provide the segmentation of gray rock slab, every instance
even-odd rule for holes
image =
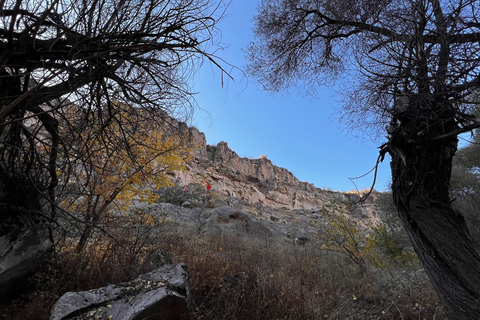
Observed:
[[[16,235],[9,234],[5,234],[0,237],[0,297],[8,295],[10,290],[25,281],[28,276],[42,265],[43,262],[48,255],[53,245],[50,240],[48,226],[45,224],[39,224],[34,228],[25,226],[19,227],[20,229]]]
[[[183,263],[173,265],[165,265],[151,272],[140,276],[132,281],[120,284],[113,284],[106,287],[80,292],[67,292],[59,299],[52,309],[50,320],[108,319],[123,320],[158,319],[180,319],[187,311],[190,305],[190,293],[187,268]]]

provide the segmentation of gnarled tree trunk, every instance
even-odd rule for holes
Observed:
[[[456,150],[458,140],[456,136],[449,136],[444,133],[454,132],[457,126],[453,116],[449,116],[444,107],[437,108],[436,119],[432,119],[432,109],[415,106],[416,114],[408,119],[400,119],[401,126],[392,133],[388,146],[389,152],[392,158],[391,166],[392,172],[392,188],[394,200],[400,217],[411,239],[413,246],[434,286],[443,302],[450,319],[480,319],[480,257],[474,249],[469,233],[462,215],[452,209],[449,191],[452,159]]]

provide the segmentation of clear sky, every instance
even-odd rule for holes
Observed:
[[[224,141],[240,156],[257,158],[264,155],[276,165],[291,171],[300,180],[312,183],[317,187],[343,191],[348,191],[356,188],[348,177],[358,177],[370,171],[376,163],[380,143],[354,137],[344,130],[338,120],[341,96],[336,93],[334,87],[322,87],[316,97],[307,97],[297,94],[294,90],[280,94],[265,92],[253,79],[249,79],[242,71],[247,64],[245,52],[249,42],[253,40],[253,17],[256,13],[257,0],[233,0],[224,19],[218,26],[222,33],[222,43],[229,47],[216,54],[234,67],[230,72],[235,81],[223,78],[223,86],[220,72],[208,64],[204,65],[195,77],[193,89],[197,93],[196,100],[202,110],[197,111],[192,122],[199,130],[205,133],[208,145]],[[389,160],[388,156],[380,166],[375,189],[381,191],[386,189],[390,180]],[[373,173],[364,178],[355,181],[358,188],[370,188],[373,178]]]

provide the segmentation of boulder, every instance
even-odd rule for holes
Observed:
[[[183,207],[191,208],[192,206],[192,205],[190,201],[187,200],[185,201],[180,205]]]
[[[11,296],[13,289],[21,289],[30,275],[39,268],[48,256],[53,245],[50,239],[50,233],[47,223],[38,223],[35,227],[21,224],[13,219],[10,225],[7,218],[2,224],[0,228],[0,301],[4,297]]]
[[[310,239],[306,237],[297,237],[294,239],[295,243],[296,244],[297,244],[301,246],[303,246],[310,241]]]
[[[140,276],[133,281],[81,292],[66,292],[55,304],[52,309],[50,320],[110,319],[121,320],[160,319],[180,319],[185,316],[189,307],[191,298],[188,280],[188,273],[185,264],[165,265],[151,272]]]
[[[240,210],[230,207],[225,206],[213,209],[210,216],[207,220],[207,230],[212,231],[218,231],[225,232],[233,234],[245,234],[247,231],[247,226],[251,221],[251,217],[246,213]]]
[[[274,222],[278,222],[280,219],[280,218],[274,215],[271,215],[270,218],[270,220]]]

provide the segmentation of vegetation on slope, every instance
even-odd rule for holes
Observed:
[[[170,254],[174,262],[184,262],[188,266],[193,299],[193,306],[187,318],[192,319],[444,319],[440,302],[415,258],[408,263],[396,260],[383,253],[388,246],[376,245],[375,250],[387,263],[375,266],[368,258],[364,260],[365,268],[359,268],[350,257],[322,248],[315,239],[303,246],[296,244],[294,240],[265,239],[218,233],[199,234],[195,228],[179,227],[170,216],[153,216],[148,209],[142,210],[136,209],[118,221],[109,234],[99,233],[89,241],[81,252],[75,251],[76,239],[57,237],[56,255],[45,266],[42,272],[31,278],[31,291],[24,293],[11,306],[0,313],[3,319],[48,319],[50,308],[64,292],[85,290],[131,279],[156,267],[145,259],[153,249],[160,249]],[[197,205],[201,207],[222,205],[226,199],[218,194],[203,202],[207,193],[198,186],[189,188],[189,192],[196,191]],[[184,194],[172,187],[165,190],[160,199],[176,202]],[[373,255],[362,252],[361,259]],[[396,243],[388,234],[387,239]],[[357,245],[362,246],[363,238]],[[350,228],[357,227],[351,223]]]

